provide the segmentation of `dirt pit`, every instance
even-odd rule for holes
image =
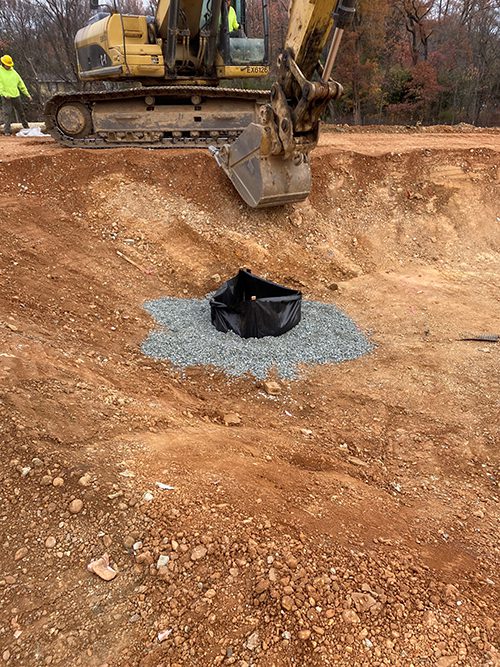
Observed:
[[[78,665],[104,667],[383,665],[490,666],[499,664],[499,344],[457,340],[465,334],[500,332],[500,243],[497,204],[499,134],[494,132],[399,134],[327,134],[313,157],[313,192],[306,203],[270,211],[251,211],[243,205],[209,155],[199,152],[62,150],[48,140],[4,139],[0,144],[2,242],[0,246],[1,489],[0,652],[6,665]],[[182,378],[166,363],[145,358],[139,348],[154,324],[142,304],[163,296],[200,298],[242,267],[302,291],[305,298],[338,304],[377,345],[373,353],[347,363],[305,369],[297,381],[232,379],[209,367],[193,368]],[[105,582],[86,567],[106,552],[116,576]]]

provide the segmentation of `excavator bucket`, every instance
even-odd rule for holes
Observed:
[[[264,208],[302,201],[309,195],[311,187],[311,175],[309,161],[306,154],[287,159],[280,155],[273,155],[263,148],[265,144],[264,127],[252,122],[233,144],[223,146],[220,150],[211,146],[211,151],[218,163],[223,169],[244,201],[252,208]]]

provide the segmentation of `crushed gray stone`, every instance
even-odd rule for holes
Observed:
[[[287,379],[298,378],[300,364],[312,365],[344,362],[368,353],[372,350],[373,346],[351,318],[333,304],[302,300],[302,321],[291,330],[278,337],[253,338],[245,339],[231,332],[221,333],[211,324],[209,298],[201,299],[186,299],[166,297],[144,303],[144,307],[156,320],[160,327],[151,332],[142,345],[142,352],[149,357],[161,360],[168,360],[179,369],[202,365],[216,367],[231,376],[252,374],[259,379],[265,379],[273,368],[279,377]]]

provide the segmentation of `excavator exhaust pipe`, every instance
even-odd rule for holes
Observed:
[[[266,143],[265,128],[252,122],[232,145],[225,145],[220,148],[209,147],[219,165],[225,172],[244,201],[252,208],[263,208],[282,205],[302,201],[309,195],[311,188],[311,174],[308,156],[300,153],[290,158],[286,158],[281,155],[274,155],[264,147]]]

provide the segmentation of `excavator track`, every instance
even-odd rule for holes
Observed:
[[[45,120],[47,130],[59,144],[70,147],[100,149],[122,147],[166,148],[205,148],[211,145],[220,145],[234,142],[249,124],[256,121],[260,105],[269,103],[270,91],[212,87],[172,85],[173,86],[139,87],[114,91],[78,92],[57,94],[48,101],[45,108]]]

